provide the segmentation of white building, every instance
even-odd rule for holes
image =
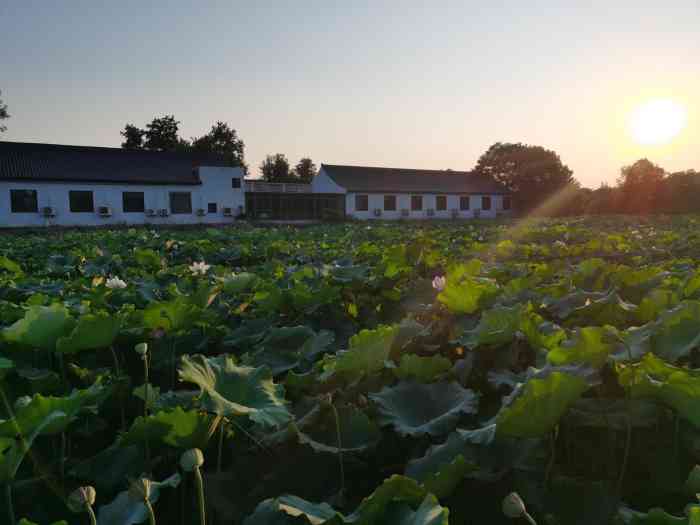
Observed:
[[[0,227],[45,226],[89,226],[111,224],[172,224],[223,223],[233,221],[245,208],[244,172],[241,168],[228,167],[222,159],[216,156],[186,153],[140,151],[111,148],[4,142],[0,141]]]
[[[506,189],[490,177],[478,175],[468,172],[331,165],[322,164],[319,172],[312,182],[313,193],[345,194],[345,212],[347,216],[362,219],[395,219],[452,218],[495,217],[510,213],[511,205],[510,195]]]

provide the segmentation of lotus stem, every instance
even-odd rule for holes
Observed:
[[[204,493],[204,486],[200,468],[204,463],[204,457],[202,451],[197,448],[193,448],[184,452],[180,459],[180,465],[184,472],[193,472],[196,484],[200,521],[200,525],[206,525],[206,503]]]
[[[5,485],[5,492],[7,511],[8,516],[10,525],[15,525],[16,521],[15,517],[12,492],[12,486],[10,482],[6,482]]]
[[[146,354],[142,357],[144,365],[144,421],[148,416],[149,390],[149,384],[148,355]],[[146,436],[145,443],[145,452],[146,466],[150,471],[150,448],[149,443],[148,436]]]
[[[342,449],[341,434],[339,415],[337,410],[331,399],[330,406],[334,415],[336,427],[337,443],[339,454],[338,453],[340,470],[341,482],[341,494],[344,495],[345,493],[345,477],[343,455]]]
[[[556,457],[556,440],[558,432],[558,426],[555,427],[550,434],[550,455],[545,474],[545,487],[549,486],[549,482],[551,477],[551,473]]]
[[[95,514],[91,506],[87,505],[86,508],[87,513],[88,513],[91,525],[97,525],[97,522]]]
[[[149,499],[148,498],[144,500],[144,504],[147,510],[149,518],[149,525],[156,525],[156,522],[154,510],[152,505]]]
[[[206,525],[206,512],[204,490],[204,485],[200,469],[197,465],[193,470],[196,483],[197,489],[199,511],[200,521],[200,525]]]
[[[529,513],[525,512],[523,515],[523,517],[527,520],[530,525],[538,525]]]
[[[220,474],[222,469],[222,457],[223,453],[224,433],[224,427],[225,419],[222,419],[220,423],[219,434],[218,446],[217,463],[217,474]]]
[[[110,349],[113,361],[116,376],[119,377],[120,375],[120,368],[119,364],[118,357],[115,350],[113,345],[110,345]]]
[[[60,448],[59,467],[60,479],[63,480],[65,479],[65,472],[66,450],[66,435],[64,430],[60,436]]]

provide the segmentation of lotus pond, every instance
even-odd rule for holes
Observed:
[[[467,524],[700,524],[700,342],[700,219],[689,217],[647,219],[615,217],[512,222],[352,223],[293,228],[248,226],[192,230],[129,229],[6,234],[0,237],[0,443],[0,523],[132,525],[137,523],[278,525]]]

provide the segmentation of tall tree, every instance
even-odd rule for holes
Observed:
[[[0,99],[0,121],[7,120],[10,116],[7,110],[7,105],[3,103],[2,99]],[[3,132],[7,130],[7,127],[1,124],[0,125],[0,132]],[[0,91],[0,96],[2,93],[0,89]]]
[[[294,170],[300,182],[305,183],[310,183],[314,176],[316,172],[316,166],[310,158],[302,158],[296,165]]]
[[[660,202],[660,192],[664,180],[665,170],[645,158],[637,161],[633,164],[622,168],[617,182],[619,190],[622,195],[623,211],[630,213],[639,213],[644,214],[656,211]]]
[[[143,140],[145,131],[139,128],[132,124],[126,124],[125,129],[119,133],[125,138],[124,142],[122,142],[121,147],[125,149],[143,149]]]
[[[259,168],[264,180],[268,182],[290,182],[290,165],[285,155],[279,153],[274,155],[268,155],[262,163]]]
[[[180,122],[175,119],[174,115],[167,115],[160,118],[154,118],[150,123],[146,125],[146,129],[144,132],[144,148],[148,150],[159,151],[179,151],[189,146],[189,143],[185,141],[178,136],[178,131]]]
[[[218,120],[212,127],[208,134],[192,140],[192,146],[195,151],[211,153],[222,156],[230,166],[237,167],[243,167],[247,174],[247,168],[244,158],[244,142],[238,138],[236,129],[230,128],[228,124]]]
[[[517,211],[523,213],[531,212],[548,201],[555,198],[559,192],[568,191],[571,185],[577,184],[571,169],[564,165],[557,154],[540,146],[527,145],[520,143],[498,143],[494,144],[480,157],[474,170],[478,174],[490,176],[507,187],[513,194],[513,198]]]

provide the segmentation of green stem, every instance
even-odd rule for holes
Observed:
[[[90,505],[86,505],[86,510],[89,516],[91,525],[97,525],[97,522],[96,517],[92,508]]]
[[[339,415],[335,406],[331,401],[330,405],[333,411],[335,419],[336,427],[337,443],[339,454],[339,461],[341,480],[341,495],[345,495],[345,480],[344,465],[342,449],[341,434]]]
[[[118,357],[115,350],[113,345],[110,345],[110,348],[116,375],[118,378],[120,375],[120,368],[119,364]]]
[[[148,360],[147,354],[142,357],[144,364],[144,422],[148,416],[149,388],[149,379]],[[145,448],[144,446],[145,453],[146,467],[150,472],[150,462],[151,462],[149,441],[147,434],[145,437]]]
[[[15,517],[13,501],[12,492],[12,486],[10,482],[6,482],[5,485],[5,490],[7,510],[10,525],[15,525],[16,522]]]
[[[220,474],[222,469],[222,457],[223,453],[224,433],[224,427],[225,419],[222,419],[220,423],[220,428],[218,445],[217,466],[217,474]]]
[[[537,524],[530,514],[526,512],[524,514],[525,519],[531,524],[529,525],[537,525]]]
[[[196,483],[197,488],[199,511],[200,521],[200,525],[206,525],[206,511],[205,502],[203,481],[199,467],[195,466],[194,471],[194,475]]]
[[[555,461],[556,455],[556,439],[558,432],[558,427],[555,427],[550,435],[550,457],[547,466],[545,474],[545,487],[548,487],[552,469]]]
[[[65,432],[61,432],[60,439],[60,450],[59,467],[60,479],[64,481],[65,475],[65,471],[66,449],[66,436]]]
[[[144,505],[146,506],[148,512],[149,518],[149,525],[156,525],[155,515],[154,510],[150,501],[147,497],[144,501]]]

